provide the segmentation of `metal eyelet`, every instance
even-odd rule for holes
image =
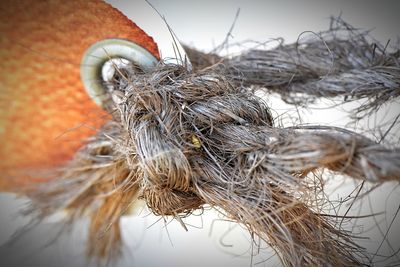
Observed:
[[[101,107],[105,107],[110,98],[105,83],[110,81],[115,72],[115,66],[119,67],[130,64],[133,64],[145,71],[156,65],[158,61],[150,52],[138,45],[130,41],[122,39],[105,39],[94,44],[86,50],[81,62],[80,73],[83,84],[89,96]]]

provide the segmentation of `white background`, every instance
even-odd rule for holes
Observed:
[[[295,42],[299,34],[306,30],[315,31],[326,30],[329,26],[329,16],[342,14],[343,18],[354,26],[366,29],[373,29],[372,36],[385,43],[388,39],[395,41],[399,35],[399,10],[394,1],[231,1],[150,1],[166,19],[180,41],[207,51],[212,49],[224,40],[238,8],[242,9],[232,34],[231,43],[247,40],[264,41],[278,37],[284,37],[288,43]],[[250,266],[251,260],[249,252],[251,248],[249,235],[235,224],[225,222],[213,212],[207,212],[201,217],[189,218],[189,232],[185,232],[179,223],[173,221],[166,226],[163,220],[153,225],[158,219],[144,211],[139,215],[123,219],[123,232],[126,245],[124,257],[118,266],[161,266],[165,267],[182,266]],[[86,266],[83,252],[85,237],[86,222],[82,222],[71,235],[65,236],[43,249],[43,245],[56,230],[52,225],[42,225],[36,231],[29,234],[15,246],[19,249],[0,248],[0,259],[10,258],[8,262],[22,266]],[[162,20],[144,1],[110,0],[113,5],[118,8],[156,39],[164,57],[173,56],[171,38]],[[397,184],[391,183],[377,190],[364,200],[362,207],[356,206],[354,212],[370,213],[384,211],[385,215],[374,218],[382,223],[383,233],[400,203],[399,189],[392,190]],[[13,231],[24,223],[24,219],[11,217],[22,202],[14,200],[12,195],[0,194],[0,243],[5,241]],[[343,126],[348,122],[346,113],[339,110],[324,109],[316,111],[300,110],[304,122],[321,123],[328,125]],[[339,184],[342,189],[333,191],[331,196],[335,198],[343,196],[351,190],[355,183],[349,179],[338,177],[331,188],[336,188]],[[379,246],[382,235],[376,227],[364,234],[371,238],[361,243],[373,252]],[[261,262],[258,266],[280,266],[276,259],[268,259],[269,253],[264,249],[261,253],[253,258],[253,263]],[[388,235],[394,249],[400,248],[398,218]],[[266,99],[278,115],[282,114],[290,108],[276,98]],[[380,114],[379,121],[383,118],[388,120],[399,113],[399,104],[393,104]],[[355,228],[363,231],[377,224],[373,219],[363,220],[364,228]],[[375,117],[357,128],[360,132],[370,128]],[[389,251],[385,242],[381,252]]]

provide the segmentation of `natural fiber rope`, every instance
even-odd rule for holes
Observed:
[[[209,67],[216,63],[212,68],[221,69],[217,63],[223,63],[222,67],[225,71],[227,76],[243,85],[266,89],[270,92],[277,92],[288,103],[306,106],[313,102],[317,98],[328,98],[341,97],[340,101],[345,102],[362,99],[362,98],[370,100],[355,110],[353,115],[361,116],[379,108],[383,104],[400,96],[400,51],[397,46],[391,53],[387,45],[383,46],[377,42],[371,43],[367,33],[359,31],[338,18],[332,18],[332,26],[328,31],[317,34],[313,33],[306,34],[295,43],[287,45],[281,40],[276,48],[269,50],[261,50],[253,49],[232,58],[221,58],[214,54],[202,53],[188,47],[186,49],[190,58],[198,69]]]
[[[357,96],[357,82],[335,77],[344,77],[350,73],[356,73],[355,67],[359,60],[345,60],[336,55],[336,51],[360,51],[343,40],[330,49],[335,56],[335,68],[320,66],[318,72],[312,64],[322,52],[321,48],[312,49],[316,44],[312,43],[299,50],[291,50],[303,55],[302,62],[308,59],[307,66],[289,62],[288,52],[293,46],[270,51],[250,52],[233,59],[221,59],[224,64],[210,65],[215,59],[206,58],[203,65],[194,65],[195,71],[190,72],[183,66],[161,63],[149,73],[141,73],[134,69],[121,69],[111,85],[114,90],[110,92],[113,119],[78,153],[73,161],[61,171],[60,178],[42,185],[28,193],[32,200],[33,210],[40,212],[39,219],[61,210],[68,209],[70,222],[84,214],[89,214],[92,219],[89,240],[89,254],[93,256],[110,256],[120,249],[119,219],[138,198],[144,199],[147,205],[156,215],[180,217],[187,215],[206,204],[224,209],[227,216],[240,223],[267,242],[277,253],[285,266],[359,266],[365,259],[363,250],[355,244],[347,233],[335,225],[333,219],[320,213],[322,202],[316,195],[323,197],[322,180],[309,179],[307,175],[313,173],[317,178],[320,169],[326,169],[358,179],[374,182],[400,181],[400,150],[387,148],[351,131],[330,127],[299,127],[285,128],[275,127],[269,108],[248,87],[258,85],[280,92],[285,88],[291,93],[296,88],[327,88],[323,96],[328,96],[334,83],[341,89],[336,92]],[[374,85],[398,90],[399,69],[393,66],[387,67],[389,60],[384,60],[386,65],[373,68],[374,75],[366,77]],[[365,76],[373,70],[368,67],[359,71]],[[309,95],[319,96],[316,90],[310,89]],[[258,60],[254,63],[254,55],[261,55]],[[382,83],[382,74],[388,81]],[[304,87],[314,83],[316,87]],[[380,69],[386,71],[378,75]]]

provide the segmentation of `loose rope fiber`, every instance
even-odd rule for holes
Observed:
[[[350,39],[337,39],[323,41],[319,38],[301,45],[280,46],[274,50],[253,51],[231,58],[206,55],[194,50],[187,51],[195,70],[189,71],[185,66],[161,63],[149,72],[144,73],[135,68],[125,68],[117,70],[114,80],[109,84],[112,118],[75,156],[73,160],[56,174],[58,178],[24,192],[32,199],[32,211],[37,212],[39,220],[62,210],[68,210],[67,222],[71,223],[82,216],[91,217],[88,254],[97,257],[116,257],[121,249],[119,220],[138,199],[143,199],[151,211],[160,216],[172,216],[178,220],[207,205],[222,209],[226,216],[248,228],[250,232],[258,236],[273,248],[285,266],[359,266],[368,261],[368,253],[355,243],[352,236],[338,225],[338,218],[327,216],[321,210],[325,198],[321,170],[325,169],[357,179],[377,183],[400,180],[400,149],[386,147],[350,130],[323,126],[302,126],[286,128],[275,125],[270,110],[263,100],[254,94],[253,86],[277,92],[292,100],[292,92],[319,97],[346,96],[355,98],[370,97],[373,106],[398,96],[399,79],[398,53],[388,54],[364,42],[364,36],[350,35]],[[323,40],[327,36],[335,37],[336,28],[322,34]]]

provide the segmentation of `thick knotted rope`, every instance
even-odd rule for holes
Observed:
[[[325,198],[319,170],[326,169],[358,179],[374,182],[400,181],[400,150],[388,148],[351,131],[330,127],[299,127],[283,128],[275,126],[269,108],[249,87],[261,85],[278,91],[288,87],[290,92],[303,88],[325,88],[329,91],[336,82],[345,83],[338,86],[340,93],[354,85],[346,82],[346,73],[355,73],[354,67],[360,60],[334,59],[335,68],[321,69],[319,73],[296,63],[278,64],[278,60],[289,60],[287,47],[277,50],[273,57],[270,51],[252,52],[233,59],[223,59],[224,65],[196,65],[192,73],[182,66],[161,63],[147,74],[132,68],[120,69],[109,86],[112,120],[82,148],[73,161],[60,172],[60,178],[42,185],[28,193],[32,200],[33,210],[39,211],[39,219],[61,210],[68,209],[70,222],[87,213],[91,218],[89,254],[93,256],[111,256],[120,249],[119,219],[140,197],[155,214],[179,219],[206,205],[223,209],[228,217],[247,227],[251,233],[258,235],[274,249],[286,266],[358,266],[365,260],[363,251],[335,221],[321,212]],[[391,66],[388,78],[387,84],[398,83],[398,68]],[[348,42],[335,43],[331,51],[357,49]],[[257,63],[257,68],[248,67],[255,55],[262,55],[261,63]],[[364,75],[371,71],[376,73],[387,67],[362,70]],[[382,83],[374,74],[368,77],[377,85]],[[264,67],[271,65],[273,61],[276,72],[266,71]],[[292,50],[302,54],[313,47],[312,42],[301,51]],[[265,84],[268,79],[276,81],[276,86],[269,87]],[[319,90],[310,89],[315,96]],[[322,75],[327,75],[326,79],[318,79]],[[313,58],[308,56],[310,66]]]

